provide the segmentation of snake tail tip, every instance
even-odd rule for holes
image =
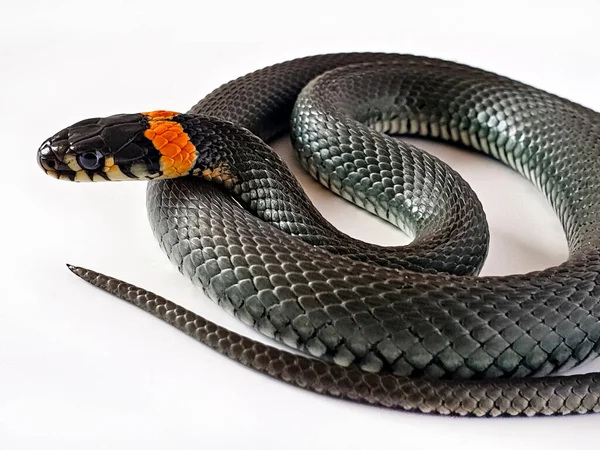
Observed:
[[[68,263],[66,263],[67,268],[73,273],[80,278],[86,281],[91,282],[92,282],[90,277],[88,275],[93,274],[93,272],[89,270],[82,267],[73,265]]]
[[[68,263],[66,263],[67,268],[71,271],[76,274],[78,274],[78,272],[82,270],[82,268]]]
[[[70,270],[77,276],[84,281],[85,281],[102,290],[117,296],[118,297],[126,300],[119,291],[114,289],[117,287],[130,286],[134,289],[139,290],[141,289],[123,281],[93,270],[67,263],[66,266]]]

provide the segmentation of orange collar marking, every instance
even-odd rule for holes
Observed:
[[[175,116],[180,114],[177,112],[170,111],[164,110],[156,110],[158,111],[145,112],[141,113],[144,115],[151,119],[151,120],[170,119]]]
[[[189,137],[180,124],[169,119],[179,114],[174,111],[157,111],[142,113],[150,118],[149,127],[144,133],[145,137],[151,140],[154,146],[162,155],[160,159],[161,169],[165,178],[172,178],[185,175],[192,169],[196,159],[196,150]]]

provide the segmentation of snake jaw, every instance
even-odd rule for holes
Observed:
[[[101,175],[84,169],[80,165],[75,154],[68,152],[71,147],[68,137],[62,137],[62,132],[48,139],[40,146],[38,153],[38,164],[48,176],[60,180],[81,182],[96,181],[100,176],[100,179],[107,179]]]
[[[77,173],[81,168],[76,169],[72,166],[73,160],[69,166],[69,158],[65,158],[69,145],[66,130],[65,129],[43,142],[37,153],[37,158],[38,164],[44,171],[48,175],[54,178],[75,181],[77,177]]]

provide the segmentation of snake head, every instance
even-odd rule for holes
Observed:
[[[180,124],[172,120],[178,113],[166,111],[156,111],[147,113],[113,115],[108,117],[87,119],[76,123],[60,131],[42,143],[37,153],[38,163],[47,174],[57,179],[75,181],[103,181],[171,178],[187,174],[191,170],[196,158],[196,151]]]

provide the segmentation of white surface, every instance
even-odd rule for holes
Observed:
[[[145,217],[145,183],[71,184],[46,177],[36,165],[35,152],[42,140],[64,126],[86,117],[159,109],[185,110],[220,84],[257,68],[298,56],[333,51],[392,51],[442,57],[500,72],[600,110],[597,3],[591,1],[477,2],[372,2],[356,8],[319,2],[191,2],[182,4],[148,1],[130,2],[4,2],[0,32],[0,125],[2,148],[2,269],[2,301],[0,311],[0,450],[133,448],[156,449],[320,448],[503,449],[563,448],[596,448],[600,416],[497,420],[452,419],[383,410],[317,396],[256,374],[228,360],[151,317],[95,289],[73,276],[63,265],[68,262],[99,270],[151,289],[237,331],[263,339],[209,301],[169,263],[152,236]],[[490,159],[431,143],[425,147],[457,169],[470,182],[482,200],[490,222],[492,243],[484,274],[503,274],[540,269],[563,261],[567,255],[565,239],[557,219],[540,194],[524,180]],[[352,235],[373,242],[391,244],[408,242],[400,232],[327,192],[297,168],[296,172],[325,217]],[[286,139],[277,148],[290,164],[297,166]],[[600,361],[583,366],[580,371],[600,370]]]

